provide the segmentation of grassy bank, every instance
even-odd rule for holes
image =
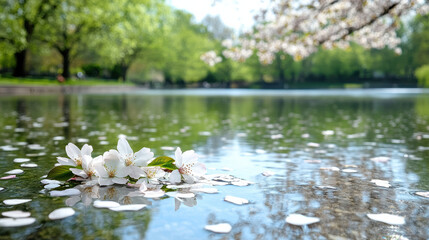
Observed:
[[[68,80],[62,83],[58,82],[56,79],[40,78],[22,78],[4,77],[0,77],[0,85],[3,86],[58,86],[62,85],[79,86],[87,86],[110,85],[121,85],[134,86],[134,83],[124,82],[126,83],[116,81],[100,79],[87,79],[83,80],[73,79]]]

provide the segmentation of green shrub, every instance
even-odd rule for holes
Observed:
[[[415,70],[415,75],[418,81],[418,84],[423,87],[429,87],[429,65],[424,65]]]

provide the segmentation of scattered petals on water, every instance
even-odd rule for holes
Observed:
[[[275,173],[271,171],[265,171],[261,173],[263,176],[267,177],[275,175]]]
[[[50,192],[50,196],[53,197],[70,196],[79,195],[82,193],[77,189],[71,188],[73,189],[68,189],[61,191],[55,191],[55,190]]]
[[[53,137],[54,142],[55,141],[58,141],[65,140],[65,137],[63,136],[57,136]]]
[[[36,220],[35,218],[16,218],[18,219],[12,218],[0,218],[0,227],[17,227],[29,225],[33,224]]]
[[[122,211],[138,211],[146,207],[148,205],[144,204],[132,204],[128,205],[122,205],[117,207],[113,207],[109,208],[110,210],[119,212]]]
[[[38,165],[34,163],[24,163],[19,166],[23,167],[32,168],[38,167]]]
[[[79,143],[85,143],[89,142],[89,139],[83,138],[78,138],[77,141]]]
[[[248,185],[252,183],[250,182],[245,180],[241,180],[239,181],[235,181],[231,182],[232,185],[237,186],[248,186]]]
[[[10,211],[2,212],[2,214],[4,217],[17,218],[25,218],[30,217],[31,213],[29,212],[24,212],[20,210],[13,210],[15,211]]]
[[[389,181],[377,179],[373,179],[370,181],[378,186],[384,187],[388,188],[392,186],[390,185]]]
[[[0,180],[4,180],[16,178],[16,175],[7,175],[9,176],[1,177]]]
[[[318,188],[324,190],[330,189],[331,190],[335,190],[336,188],[337,187],[326,185],[318,185],[320,186],[315,186]]]
[[[108,209],[113,208],[119,207],[122,206],[118,203],[113,201],[106,201],[96,200],[95,202],[94,200],[93,206],[97,208],[110,208]]]
[[[6,205],[17,205],[25,203],[32,201],[31,199],[9,199],[5,200],[2,202]]]
[[[349,173],[354,173],[359,172],[357,170],[348,168],[347,169],[343,169],[342,172]]]
[[[309,163],[313,163],[318,164],[316,163],[321,163],[321,160],[313,159],[307,159],[309,160],[304,160],[304,162]]]
[[[207,225],[203,228],[205,229],[212,232],[217,233],[229,233],[232,229],[231,225],[227,223],[221,223],[219,224],[211,225]]]
[[[390,214],[386,214],[384,213],[382,214],[367,214],[367,217],[373,220],[381,222],[392,225],[401,225],[405,224],[405,220],[404,217],[399,216]]]
[[[49,219],[54,220],[63,219],[74,215],[75,213],[74,209],[73,209],[69,207],[64,207],[66,208],[60,208],[53,211],[48,215]]]
[[[17,163],[21,163],[28,162],[31,160],[28,158],[15,158],[13,161],[13,162]]]
[[[248,200],[243,198],[231,196],[227,195],[229,196],[225,196],[224,201],[225,201],[239,205],[248,204],[249,202]]]
[[[165,194],[165,192],[161,190],[158,190],[154,191],[148,191],[144,192],[144,197],[147,198],[159,198],[164,196]]]
[[[195,197],[195,194],[193,193],[177,193],[175,196],[175,197],[180,198],[190,198]]]
[[[4,188],[2,187],[0,187],[0,192],[4,190]]]
[[[380,156],[378,157],[370,158],[371,161],[378,162],[387,162],[391,159],[388,157],[384,156]]]
[[[257,149],[254,151],[258,154],[264,154],[267,152],[265,150],[261,149]]]
[[[285,219],[287,223],[294,225],[300,226],[307,225],[319,222],[320,220],[319,218],[315,217],[309,217],[299,214],[291,214]]]
[[[5,173],[6,174],[14,175],[17,174],[22,174],[24,171],[20,169],[14,169],[12,170],[11,170]]]
[[[416,195],[423,196],[421,197],[429,198],[429,192],[416,192]]]

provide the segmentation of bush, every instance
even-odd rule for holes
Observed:
[[[423,87],[429,87],[429,65],[424,65],[415,70],[415,75],[418,81],[418,84]]]
[[[102,69],[99,65],[95,64],[89,64],[82,66],[83,71],[84,71],[86,76],[91,77],[100,77]]]

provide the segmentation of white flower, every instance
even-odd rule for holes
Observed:
[[[69,158],[59,157],[57,157],[57,161],[62,165],[77,166],[81,166],[82,164],[83,156],[91,156],[91,154],[93,150],[92,146],[91,146],[87,144],[84,145],[81,150],[75,145],[73,143],[69,143],[66,147],[66,152]]]
[[[125,177],[127,176],[124,163],[120,159],[119,153],[115,150],[111,150],[103,154],[103,160],[101,164],[96,164],[95,166],[96,172],[99,177],[99,183],[101,186],[108,185],[113,185],[114,183],[119,184],[124,184],[128,181]]]
[[[72,173],[83,178],[85,178],[92,179],[94,176],[95,178],[95,166],[98,165],[102,164],[103,158],[102,160],[102,156],[99,156],[93,159],[91,156],[85,155],[84,154],[82,161],[82,169],[72,168],[69,169],[73,172]]]
[[[146,177],[144,178],[139,179],[136,183],[136,184],[140,184],[140,186],[139,190],[143,192],[144,192],[150,188],[153,188],[153,186],[159,183],[158,179],[164,177],[165,173],[160,167],[144,167],[143,169],[145,173]]]
[[[180,183],[183,176],[185,182],[189,183],[193,183],[195,178],[193,177],[198,177],[203,176],[206,172],[206,168],[204,164],[198,162],[198,155],[192,150],[185,151],[183,154],[179,146],[176,150],[175,155],[176,159],[175,160],[175,164],[178,169],[173,171],[170,175],[169,179],[171,183]]]
[[[149,148],[142,148],[139,152],[134,153],[129,144],[125,138],[120,138],[117,147],[121,161],[123,161],[126,167],[125,170],[127,175],[128,175],[132,178],[137,179],[141,177],[141,175],[145,174],[144,170],[141,167],[147,166],[147,162],[152,159],[154,155]]]

